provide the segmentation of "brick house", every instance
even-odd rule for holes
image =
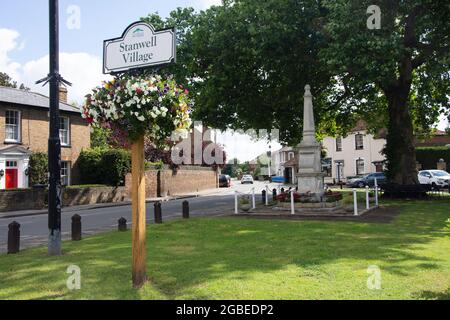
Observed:
[[[28,176],[29,159],[32,152],[43,152],[47,153],[49,132],[49,98],[41,94],[10,88],[0,87],[0,189],[30,188]],[[61,153],[62,181],[64,185],[78,184],[80,179],[77,167],[77,161],[81,151],[90,147],[90,129],[88,125],[82,118],[78,107],[67,104],[67,91],[64,87],[60,89],[60,135],[62,148]]]

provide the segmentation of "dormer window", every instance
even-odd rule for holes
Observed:
[[[14,110],[6,110],[5,119],[5,142],[10,143],[20,143],[21,139],[21,116],[20,111]]]

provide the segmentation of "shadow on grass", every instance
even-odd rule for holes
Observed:
[[[330,264],[343,261],[350,266],[348,282],[351,286],[355,264],[365,269],[373,260],[381,263],[382,270],[398,277],[408,277],[420,269],[437,269],[441,259],[437,256],[424,255],[416,248],[448,235],[449,201],[443,206],[419,202],[402,202],[402,212],[392,224],[322,222],[314,221],[290,221],[213,218],[201,218],[149,226],[147,244],[147,265],[150,282],[140,291],[131,289],[130,273],[131,251],[131,234],[114,232],[86,239],[80,242],[64,242],[64,255],[60,257],[47,257],[45,248],[27,250],[16,256],[0,256],[0,299],[159,299],[187,297],[197,299],[221,298],[221,289],[229,292],[233,289],[214,288],[209,291],[203,288],[211,282],[241,284],[251,279],[257,273],[266,274],[286,270],[287,266],[293,266],[299,269],[296,276],[329,281],[334,281],[334,273],[328,270]],[[66,273],[67,267],[73,264],[82,269],[82,290],[69,292],[65,284],[70,275]],[[422,299],[429,299],[434,292],[423,291],[416,296]],[[274,278],[270,281],[283,283],[283,279]],[[445,293],[437,297],[449,298]]]
[[[450,288],[448,288],[446,292],[441,292],[423,291],[421,292],[413,295],[414,297],[418,299],[433,300],[450,300]]]

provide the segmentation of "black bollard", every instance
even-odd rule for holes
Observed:
[[[8,225],[9,230],[8,233],[8,244],[7,253],[10,254],[14,254],[19,253],[20,249],[20,224],[15,221]]]
[[[262,193],[262,203],[264,203],[265,205],[266,201],[266,190],[263,190]]]
[[[284,194],[285,193],[285,189],[283,188],[281,188],[281,193]]]
[[[189,219],[190,212],[188,211],[190,210],[189,207],[189,203],[188,201],[184,201],[183,204],[183,208],[182,206],[183,212],[183,218],[185,219]]]
[[[272,191],[273,199],[273,201],[275,201],[277,197],[277,190],[275,187]]]
[[[121,217],[118,221],[118,231],[122,232],[127,231],[127,220],[125,218]]]
[[[154,205],[154,214],[155,224],[162,224],[162,213],[161,202],[156,202]]]
[[[82,237],[82,233],[81,216],[77,214],[75,214],[72,218],[71,230],[72,236],[72,241],[80,241]]]

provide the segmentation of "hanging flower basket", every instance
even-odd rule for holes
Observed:
[[[176,84],[173,79],[163,79],[157,75],[152,76],[124,76],[105,83],[93,90],[92,94],[87,95],[81,115],[93,126],[112,130],[112,140],[117,144],[127,147],[141,136],[145,136],[158,145],[164,144],[165,140],[175,131],[188,129],[191,125],[190,115],[192,106],[188,96],[189,92]]]

